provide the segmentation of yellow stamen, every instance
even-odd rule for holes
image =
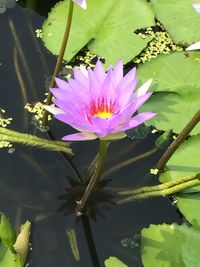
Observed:
[[[97,112],[99,113],[95,114],[95,117],[99,117],[105,119],[110,117],[114,114],[113,113],[105,111],[101,112]]]

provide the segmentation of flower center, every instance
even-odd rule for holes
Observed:
[[[99,117],[105,119],[106,119],[112,116],[116,111],[116,102],[111,100],[109,102],[106,98],[106,97],[100,97],[96,100],[92,100],[90,103],[90,110],[89,108],[90,115],[91,115],[95,117]]]

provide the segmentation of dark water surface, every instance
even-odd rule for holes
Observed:
[[[63,202],[57,198],[63,194],[66,187],[70,187],[67,176],[77,179],[75,174],[61,154],[54,152],[49,152],[15,145],[15,153],[8,153],[6,149],[0,149],[0,211],[5,213],[17,227],[27,219],[32,222],[31,249],[28,261],[31,267],[61,267],[70,266],[93,267],[104,266],[104,260],[111,256],[116,256],[129,266],[137,267],[142,266],[137,241],[135,247],[126,247],[120,242],[125,238],[140,234],[141,229],[151,224],[170,223],[178,220],[175,209],[167,198],[158,198],[139,201],[125,205],[117,206],[109,205],[109,203],[97,203],[98,212],[103,214],[104,218],[97,214],[96,222],[85,216],[81,221],[76,221],[74,214],[64,215],[64,211],[57,212]],[[41,27],[45,16],[55,1],[27,1],[32,7],[36,8],[37,13],[32,10],[24,8],[17,4],[15,8],[8,9],[4,14],[0,15],[0,32],[1,36],[0,63],[0,72],[1,90],[0,107],[6,110],[8,116],[14,118],[10,128],[20,131],[42,135],[31,123],[31,115],[24,110],[24,105],[28,102],[32,103],[43,99],[45,91],[45,79],[52,73],[56,59],[43,45],[41,39],[36,38],[35,30]],[[105,178],[112,179],[105,189],[112,193],[121,187],[140,186],[157,183],[156,178],[149,174],[149,169],[153,167],[162,152],[158,152],[153,156],[121,169],[116,172],[111,172]],[[110,146],[106,167],[107,171],[112,167],[129,158],[152,149],[154,145],[154,140],[159,136],[150,134],[147,138],[140,140],[126,140],[115,142]],[[72,145],[77,153],[72,159],[82,175],[88,164],[95,156],[98,146],[95,141]],[[73,131],[58,121],[54,122],[50,124],[54,135],[59,139],[68,132]],[[67,202],[65,212],[70,213],[73,203]],[[75,189],[70,189],[71,196]],[[25,5],[25,1],[18,2]],[[101,199],[105,199],[104,195]]]

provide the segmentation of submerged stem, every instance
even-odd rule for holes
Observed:
[[[58,76],[60,70],[62,65],[62,63],[67,45],[69,37],[73,15],[73,12],[74,2],[71,0],[70,1],[68,14],[67,21],[65,31],[59,55],[57,59],[57,62],[52,76],[51,81],[49,88],[51,88],[55,87],[55,77]],[[42,125],[45,126],[47,125],[48,119],[48,111],[46,110],[44,110],[44,114],[42,120]],[[45,104],[48,105],[50,105],[52,101],[52,93],[49,91],[48,93],[47,100]]]
[[[104,167],[107,151],[107,150],[109,143],[109,142],[104,140],[100,140],[99,149],[98,159],[97,166],[94,173],[91,178],[81,199],[78,203],[76,210],[76,215],[79,216],[83,213],[86,207],[88,199],[89,199],[91,195],[94,191],[99,180],[102,174]]]

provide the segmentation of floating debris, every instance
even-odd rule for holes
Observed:
[[[49,127],[47,126],[42,126],[42,120],[44,113],[43,103],[39,102],[37,102],[34,104],[27,103],[24,108],[30,113],[33,114],[32,121],[30,122],[40,130],[43,132],[45,132],[49,130]],[[49,114],[48,116],[48,120],[49,122],[52,118],[51,114]],[[46,99],[45,98],[44,103],[46,102]]]
[[[150,173],[153,175],[157,175],[159,172],[160,171],[156,168],[154,169],[150,169]]]
[[[144,39],[148,37],[154,38],[149,43],[147,47],[135,58],[133,60],[134,63],[144,63],[151,60],[152,58],[156,58],[159,54],[168,54],[172,51],[183,51],[183,47],[175,44],[169,34],[159,22],[157,22],[155,26],[137,30],[136,32],[140,37]]]
[[[42,29],[36,29],[35,31],[37,39],[38,38],[42,38],[43,34],[43,33]]]
[[[3,117],[5,116],[5,110],[0,108],[0,127],[6,128],[9,124],[10,126],[10,124],[12,120],[12,118],[7,118]],[[4,140],[0,138],[0,148],[6,148],[10,149],[8,151],[14,146],[8,141]]]

